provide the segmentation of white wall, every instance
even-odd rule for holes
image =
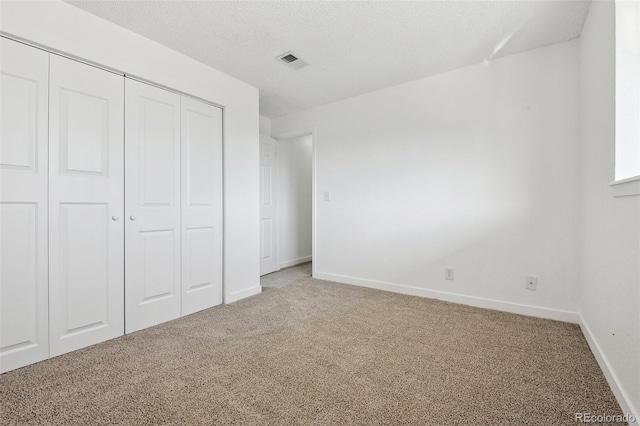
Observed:
[[[263,116],[259,116],[259,133],[262,135],[271,137],[271,120],[268,118]]]
[[[635,402],[635,416],[640,415],[640,303],[640,196],[614,197],[608,183],[614,179],[615,101],[615,16],[613,2],[594,1],[591,6],[580,40],[580,58],[582,105],[582,221],[580,309],[586,334],[596,355],[602,355],[619,386],[612,386],[620,399],[621,394],[628,403]],[[623,407],[623,411],[631,411],[630,407]]]
[[[277,176],[276,197],[278,221],[278,259],[280,268],[291,266],[311,260],[312,249],[312,138],[311,135],[277,141]]]
[[[2,1],[0,28],[3,34],[19,38],[141,78],[187,93],[224,106],[225,226],[225,301],[229,302],[260,292],[259,277],[259,263],[258,138],[258,90],[207,66],[125,29],[60,1],[26,2]]]
[[[316,277],[577,322],[578,246],[580,169],[579,155],[578,41],[572,41],[519,54],[385,89],[272,120],[272,135],[315,130],[316,158],[316,250],[314,254]],[[525,274],[539,277],[537,292],[524,289]],[[455,281],[444,281],[444,266],[455,267]],[[323,191],[332,191],[332,201],[323,201]]]

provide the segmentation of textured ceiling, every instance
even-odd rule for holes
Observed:
[[[260,114],[275,117],[491,59],[572,39],[579,36],[589,8],[589,1],[417,1],[411,2],[389,1],[295,1],[282,2],[260,1],[67,1],[78,7],[160,43],[259,88],[260,92]],[[273,59],[291,49],[310,65],[299,70],[293,70]]]

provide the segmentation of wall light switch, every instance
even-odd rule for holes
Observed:
[[[324,194],[324,201],[331,201],[331,192],[329,191],[325,191]]]

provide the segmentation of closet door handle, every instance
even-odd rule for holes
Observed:
[[[131,215],[130,218],[131,222],[132,221],[136,220],[136,216],[135,215]]]
[[[113,215],[112,218],[113,221],[117,221],[119,220],[119,216],[117,215]]]

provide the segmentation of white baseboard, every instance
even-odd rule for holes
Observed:
[[[640,424],[640,411],[633,404],[624,389],[620,384],[617,376],[603,351],[585,320],[583,316],[579,315],[581,329],[589,346],[606,378],[608,383],[622,410],[623,414],[633,415],[637,421],[629,424]]]
[[[239,300],[261,293],[262,288],[260,285],[256,286],[245,289],[230,293],[225,299],[224,303],[227,304],[232,303]]]
[[[319,279],[388,291],[404,294],[436,299],[444,301],[507,312],[524,315],[578,324],[580,322],[578,313],[515,303],[464,295],[397,284],[326,273],[316,272],[313,277]]]
[[[306,257],[302,257],[295,259],[286,261],[279,263],[279,269],[282,269],[287,267],[294,266],[299,264],[308,262],[312,260],[312,256],[304,256]]]

